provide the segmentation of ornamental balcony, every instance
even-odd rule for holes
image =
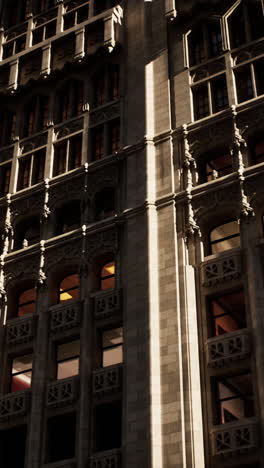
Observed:
[[[95,397],[100,397],[120,391],[122,386],[122,364],[119,364],[96,370],[93,374],[93,393]]]
[[[23,391],[6,394],[0,397],[0,423],[11,418],[20,417],[25,416],[29,412],[30,404],[30,400],[31,392],[27,390]]]
[[[110,53],[119,40],[119,28],[122,24],[123,8],[119,5],[95,15],[89,7],[90,2],[81,0],[77,1],[68,0],[61,3],[56,7],[36,16],[30,18],[24,23],[1,32],[0,41],[0,59],[3,66],[1,73],[2,77],[0,87],[6,88],[13,93],[19,85],[24,85],[31,79],[37,79],[41,77],[47,77],[53,70],[62,68],[67,61],[80,61],[86,56],[93,54],[100,48],[106,48]]]
[[[79,388],[79,381],[77,377],[68,378],[49,383],[47,387],[46,404],[49,407],[54,407],[63,406],[71,403],[77,399]]]
[[[115,289],[117,290],[112,290],[104,292],[97,293],[94,297],[94,317],[98,320],[103,319],[110,318],[117,315],[121,313],[121,290]]]
[[[202,285],[207,288],[214,286],[220,283],[226,282],[240,277],[242,273],[241,251],[239,250],[237,251],[229,252],[213,257],[215,258],[209,259],[204,261],[201,267],[202,279]]]
[[[92,456],[90,460],[89,468],[121,468],[121,450],[119,449],[109,451],[100,453]]]
[[[254,450],[258,447],[258,426],[256,420],[252,418],[253,419],[242,420],[234,422],[219,426],[213,429],[212,433],[213,455],[216,456],[234,456],[248,452]]]
[[[250,333],[248,329],[243,329],[231,333],[227,333],[216,337],[211,338],[207,340],[207,363],[209,367],[217,367],[222,366],[231,362],[235,360],[242,359],[246,358],[250,353],[251,349],[251,338]]]
[[[80,301],[65,301],[67,302],[51,307],[50,310],[50,329],[52,333],[56,333],[65,331],[65,330],[79,326],[80,322],[81,322],[82,304]]]
[[[37,317],[32,315],[26,317],[18,318],[8,321],[6,325],[6,345],[14,345],[27,342],[33,339],[35,334],[36,325],[36,321]]]

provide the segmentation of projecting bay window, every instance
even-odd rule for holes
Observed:
[[[39,150],[32,154],[25,157],[19,159],[19,167],[17,187],[18,191],[36,184],[44,180],[45,155],[45,150]]]
[[[15,392],[25,390],[31,387],[32,371],[33,354],[27,354],[15,358],[12,360],[11,371],[11,380],[10,391]]]
[[[192,30],[188,36],[189,60],[189,65],[192,66],[197,65],[211,58],[219,56],[223,53],[222,42],[221,30],[220,25],[220,21],[216,20],[211,22],[207,24],[202,24],[196,29]]]
[[[82,134],[79,134],[71,138],[65,139],[58,143],[54,144],[54,156],[53,177],[64,173],[74,169],[80,167],[82,158]]]
[[[10,182],[11,172],[11,163],[7,164],[5,164],[1,166],[0,167],[0,195],[1,197],[7,195],[5,194],[9,193]]]
[[[197,85],[193,86],[192,91],[193,99],[194,115],[194,119],[198,120],[223,110],[228,107],[228,99],[226,79],[225,75],[221,75],[217,77]]]
[[[255,413],[254,408],[254,401],[252,383],[252,375],[249,373],[227,377],[217,378],[213,379],[212,384],[213,393],[212,394],[214,401],[213,401],[215,409],[215,424],[224,424],[235,421],[254,416]]]
[[[230,15],[228,21],[229,32],[230,38],[231,48],[237,48],[248,42],[259,39],[263,37],[264,25],[264,20],[262,7],[261,2],[247,2],[245,1],[240,3]]]
[[[215,297],[209,300],[209,326],[208,333],[210,337],[214,337],[240,330],[247,327],[244,295],[243,290],[239,290],[241,291],[236,291],[226,294]]]

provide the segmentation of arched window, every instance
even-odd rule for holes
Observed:
[[[95,221],[98,221],[106,218],[115,215],[115,190],[112,188],[106,188],[101,191],[95,195],[94,209],[94,213]]]
[[[34,96],[28,104],[26,104],[26,111],[24,131],[24,138],[31,135],[42,130],[46,127],[48,119],[48,115],[49,101],[48,97],[40,95]]]
[[[65,121],[69,119],[77,116],[81,114],[83,108],[84,100],[84,86],[82,81],[70,80],[60,89],[57,95],[57,114],[56,119],[57,123]]]
[[[31,314],[35,312],[36,296],[36,292],[35,288],[31,288],[24,291],[19,295],[18,300],[18,306],[17,315],[18,317],[22,317],[25,315]]]
[[[36,217],[22,221],[15,226],[14,233],[14,251],[34,244],[40,241],[40,226],[39,219]]]
[[[218,226],[211,231],[210,236],[210,249],[212,254],[220,253],[227,250],[241,246],[240,245],[240,231],[238,221],[233,220]]]
[[[58,295],[58,303],[60,303],[71,300],[77,300],[79,295],[79,275],[77,274],[73,274],[64,278],[61,282],[59,286]]]
[[[116,287],[115,286],[115,263],[116,262],[112,261],[107,263],[101,268],[100,275],[100,290],[104,290]]]
[[[81,219],[80,200],[75,200],[66,204],[62,207],[57,210],[56,221],[57,219],[56,236],[66,232],[79,228],[81,224]]]

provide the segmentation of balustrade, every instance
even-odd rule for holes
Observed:
[[[211,260],[205,261],[202,265],[202,283],[204,287],[211,287],[219,283],[228,281],[232,279],[237,278],[241,275],[242,271],[241,264],[241,251],[237,251],[232,253],[219,255]]]
[[[16,417],[23,416],[29,411],[30,396],[30,392],[26,390],[20,392],[10,393],[0,397],[0,420],[1,422],[12,417]]]
[[[30,341],[34,337],[35,329],[36,316],[29,316],[31,317],[18,318],[7,322],[6,329],[6,342],[8,345],[12,345],[24,342]]]
[[[229,362],[233,360],[242,359],[248,356],[250,352],[250,335],[248,329],[240,330],[231,333],[227,333],[210,339],[207,342],[207,361],[209,366],[212,367],[220,366],[229,361]]]
[[[222,456],[239,454],[244,453],[248,451],[256,449],[258,445],[258,438],[257,436],[258,432],[257,428],[257,424],[255,420],[243,420],[233,423],[229,423],[225,425],[213,430],[213,456]]]
[[[99,397],[109,393],[117,392],[121,390],[122,382],[122,365],[116,365],[110,366],[105,368],[94,371],[93,376],[93,391],[94,395]]]
[[[50,407],[53,406],[62,406],[68,404],[72,402],[77,398],[78,388],[78,379],[75,377],[59,380],[48,384],[46,404]]]
[[[81,316],[82,304],[78,301],[68,301],[64,304],[53,306],[50,310],[50,328],[53,333],[64,331],[64,330],[75,327],[79,325],[81,320]]]
[[[117,449],[109,451],[101,453],[100,453],[91,457],[90,462],[90,468],[121,468],[121,450]]]

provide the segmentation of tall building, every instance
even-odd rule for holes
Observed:
[[[257,0],[11,0],[2,0],[0,42],[0,223],[1,236],[0,279],[0,468],[260,468],[264,466],[264,319],[264,242],[263,237],[264,193],[264,41],[263,1]]]

